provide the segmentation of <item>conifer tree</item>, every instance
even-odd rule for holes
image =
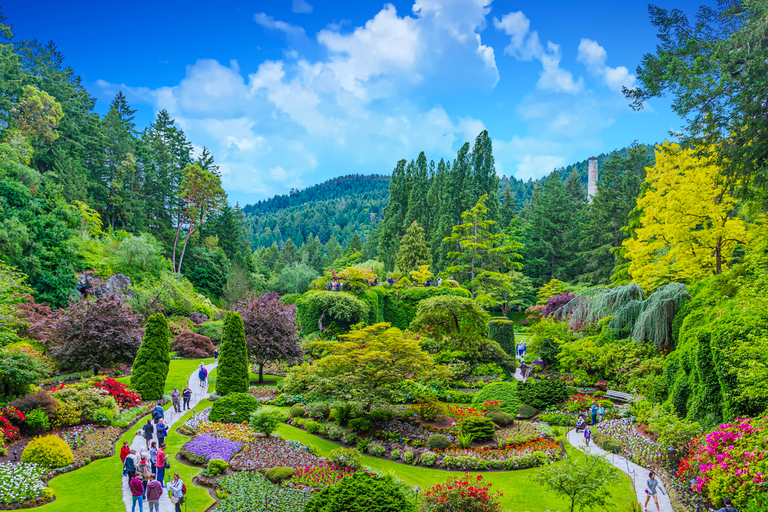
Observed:
[[[220,349],[216,394],[223,396],[233,392],[247,392],[249,385],[249,372],[247,346],[243,321],[241,316],[238,312],[228,311],[225,318]]]
[[[166,378],[169,370],[170,358],[170,348],[171,338],[166,317],[162,314],[154,314],[147,319],[143,339],[134,361],[131,378],[131,387],[137,390],[145,400],[153,400],[162,398],[164,391]]]
[[[356,231],[350,240],[347,245],[346,254],[352,254],[355,252],[361,252],[363,247],[362,241],[358,233]]]
[[[408,166],[411,171],[409,178],[411,185],[409,192],[408,209],[405,217],[404,228],[411,226],[413,222],[417,222],[420,227],[424,230],[425,236],[429,237],[430,226],[429,217],[428,194],[430,185],[429,180],[427,159],[423,151],[418,156],[416,163]]]
[[[424,230],[420,227],[416,221],[413,221],[400,241],[400,248],[398,253],[396,262],[397,266],[401,272],[406,273],[417,269],[422,265],[431,265],[432,259],[424,234]]]

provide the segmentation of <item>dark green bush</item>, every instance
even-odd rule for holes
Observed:
[[[222,396],[232,393],[247,393],[249,386],[249,370],[247,348],[243,322],[239,312],[228,311],[224,321],[224,328],[220,350],[216,387],[216,393]]]
[[[346,425],[348,421],[358,415],[358,408],[356,404],[352,403],[344,403],[335,407],[335,416],[338,421],[340,425]]]
[[[472,403],[477,406],[481,405],[484,401],[498,401],[502,402],[500,408],[504,411],[511,414],[516,414],[519,406],[521,402],[517,392],[517,384],[509,382],[494,382],[486,386],[474,396]]]
[[[269,481],[274,484],[279,485],[284,481],[290,479],[295,473],[295,469],[288,467],[275,467],[265,471],[264,474]]]
[[[471,417],[464,420],[464,421],[460,426],[461,433],[465,435],[471,435],[473,441],[485,441],[491,439],[495,433],[495,427],[493,422],[490,418],[484,417]]]
[[[162,398],[164,393],[165,381],[169,370],[170,358],[170,344],[171,338],[166,318],[161,314],[154,314],[147,319],[143,339],[134,361],[131,379],[131,387],[138,391],[144,400],[156,400]]]
[[[392,411],[384,409],[374,409],[369,413],[367,417],[374,423],[385,421],[394,417],[394,413]]]
[[[316,420],[324,420],[328,418],[330,414],[330,407],[325,403],[316,403],[311,406],[309,412],[309,417]]]
[[[356,472],[349,476],[344,478],[336,484],[325,488],[317,493],[313,499],[306,505],[304,512],[416,512],[416,507],[413,501],[406,497],[401,487],[392,475],[376,476],[363,472]]]
[[[555,405],[567,399],[566,385],[564,382],[556,380],[540,380],[535,382],[530,381],[518,384],[518,395],[523,403],[527,404],[539,410],[546,410]]]
[[[218,346],[221,342],[224,322],[220,320],[216,321],[209,321],[201,324],[194,329],[197,333],[210,338],[212,343]]]
[[[451,443],[445,435],[441,434],[432,434],[428,439],[426,443],[426,447],[431,450],[446,449],[450,447]]]
[[[289,411],[289,415],[291,418],[300,417],[304,417],[306,413],[304,407],[298,404],[293,406],[292,406]]]
[[[514,423],[515,416],[511,414],[501,411],[497,411],[493,410],[495,411],[490,411],[485,415],[489,418],[495,423],[500,426],[504,427]]]
[[[231,393],[214,402],[209,415],[210,421],[228,423],[241,423],[249,420],[250,414],[260,408],[259,400],[249,393]]]
[[[365,432],[371,429],[372,425],[371,420],[367,417],[360,417],[349,420],[348,425],[349,429],[355,432]]]
[[[538,413],[537,409],[531,406],[526,404],[522,404],[518,410],[518,414],[521,418],[526,419],[530,419]]]
[[[510,320],[504,317],[496,317],[490,319],[488,326],[488,338],[497,342],[508,355],[515,356],[515,352],[514,323]]]

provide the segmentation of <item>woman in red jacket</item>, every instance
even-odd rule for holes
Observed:
[[[129,445],[127,441],[124,441],[122,446],[120,450],[120,455],[121,463],[123,463],[123,474],[124,478],[127,474],[127,473],[124,466],[125,460],[125,459],[130,453],[130,449]]]

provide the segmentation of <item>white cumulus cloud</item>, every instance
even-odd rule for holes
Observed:
[[[606,65],[607,59],[607,53],[605,49],[595,41],[587,38],[582,38],[578,48],[578,55],[577,60],[583,64],[590,73],[601,78],[607,87],[615,91],[621,92],[623,87],[632,88],[635,86],[636,78],[625,66],[611,67]]]

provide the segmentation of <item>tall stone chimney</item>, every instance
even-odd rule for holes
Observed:
[[[588,186],[587,195],[588,203],[591,203],[593,196],[597,193],[598,171],[598,160],[595,156],[588,159]]]

